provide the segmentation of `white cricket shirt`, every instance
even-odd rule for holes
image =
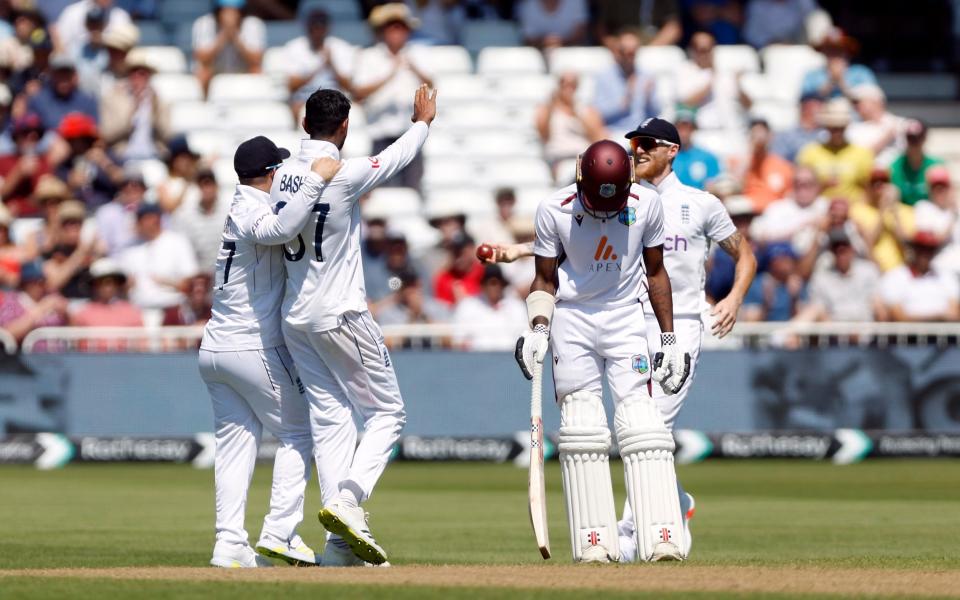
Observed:
[[[534,252],[537,256],[560,257],[557,300],[610,308],[645,301],[647,293],[646,273],[642,255],[644,247],[654,247],[664,243],[663,212],[655,190],[634,184],[631,189],[626,208],[613,218],[601,219],[589,215],[583,208],[575,185],[566,186],[539,204],[536,215],[536,237]]]
[[[658,191],[662,205],[665,235],[664,242],[664,263],[671,282],[673,302],[673,312],[675,316],[698,317],[707,306],[704,292],[707,261],[712,241],[720,242],[735,234],[737,230],[721,201],[710,193],[682,184],[675,173],[671,172],[657,187],[647,183],[640,184]]]
[[[323,183],[318,175],[311,173],[305,179],[298,196],[291,199],[291,206],[281,214],[272,209],[270,194],[246,185],[238,185],[225,221],[215,271],[212,316],[205,326],[201,349],[217,351],[265,349],[282,345],[280,310],[284,292],[285,272],[282,243],[296,235],[322,191]]]
[[[377,156],[348,159],[327,186],[320,201],[314,204],[304,226],[296,237],[284,246],[287,275],[286,292],[282,308],[283,318],[288,325],[304,331],[323,332],[339,327],[341,314],[351,311],[361,312],[367,309],[360,250],[360,231],[361,219],[358,198],[408,165],[420,150],[428,135],[428,126],[421,121],[410,127],[399,139]],[[294,159],[288,160],[276,173],[270,197],[282,214],[287,203],[293,202],[313,160],[325,156],[340,159],[339,150],[329,142],[303,139],[300,154]]]

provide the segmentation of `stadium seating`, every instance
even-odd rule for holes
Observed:
[[[747,45],[717,45],[714,50],[714,67],[719,72],[760,72],[760,61],[755,49]]]
[[[411,52],[415,60],[419,60],[433,76],[452,74],[468,74],[472,72],[473,66],[469,53],[462,46],[432,46],[416,45],[411,47]]]
[[[649,73],[674,73],[679,66],[686,60],[686,54],[682,49],[676,46],[644,46],[637,52],[636,63],[640,69]]]
[[[548,186],[552,184],[552,175],[548,166],[543,160],[535,157],[525,158],[503,158],[487,161],[484,166],[484,180],[493,187],[510,186],[514,187],[537,186]]]
[[[158,21],[153,21],[141,20],[136,23],[139,30],[139,44],[145,46],[160,46],[167,45],[170,41],[171,36],[166,26]]]
[[[212,105],[204,102],[194,101],[185,101],[172,104],[170,108],[170,127],[174,133],[184,133],[192,130],[208,128],[219,123],[221,119],[218,110]]]
[[[330,34],[356,46],[363,47],[371,46],[374,42],[374,37],[367,24],[362,21],[335,21],[331,23]]]
[[[294,126],[293,117],[288,106],[282,102],[268,101],[248,102],[231,104],[225,107],[224,118],[221,126],[228,131],[292,130]]]
[[[145,53],[147,62],[159,73],[187,73],[187,59],[181,50],[174,46],[143,46],[139,49]]]
[[[774,45],[764,48],[760,53],[764,67],[764,73],[770,83],[771,87],[779,97],[785,100],[795,101],[799,97],[803,78],[807,72],[825,65],[826,59],[822,54],[805,45]]]
[[[332,22],[349,21],[357,21],[362,19],[359,4],[356,0],[304,0],[299,3],[298,12],[298,19],[302,19],[314,9],[319,8],[327,12]]]
[[[573,72],[583,75],[593,75],[609,68],[615,63],[612,54],[605,47],[562,47],[551,50],[548,54],[549,73],[556,75],[566,72]]]
[[[127,162],[125,166],[140,172],[148,189],[156,188],[168,178],[169,171],[165,163],[156,159],[148,159],[146,160],[132,160]]]
[[[400,187],[380,187],[373,190],[369,198],[363,203],[363,212],[366,218],[388,218],[392,220],[395,216],[399,218],[416,216],[420,214],[422,202],[419,193],[413,189]]]
[[[429,218],[451,214],[465,214],[468,218],[493,215],[495,205],[490,190],[460,185],[460,186],[437,187],[429,192],[424,207],[424,214]]]
[[[213,77],[209,84],[208,99],[211,103],[227,104],[236,102],[282,100],[287,96],[284,88],[277,86],[273,79],[263,74],[220,74]]]
[[[509,21],[468,21],[464,26],[462,36],[463,45],[472,55],[478,55],[481,50],[488,47],[511,47],[522,46],[522,39],[517,25]]]
[[[203,97],[202,89],[196,77],[190,74],[180,73],[158,73],[151,78],[151,85],[159,97],[165,101],[172,103],[186,101],[201,101]]]
[[[541,103],[548,99],[556,87],[556,77],[549,75],[523,74],[514,74],[491,77],[488,81],[497,98],[505,102],[520,103]]]
[[[267,47],[277,47],[282,46],[293,39],[304,35],[304,27],[303,23],[294,20],[292,21],[265,21]]]
[[[537,49],[529,47],[488,47],[479,52],[477,64],[477,73],[484,75],[519,74],[538,74],[545,73],[546,67],[543,56]]]

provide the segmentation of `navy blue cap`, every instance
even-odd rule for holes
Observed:
[[[137,219],[147,215],[152,214],[162,215],[163,211],[161,207],[154,203],[142,203],[138,208],[136,213]]]
[[[672,123],[663,119],[652,117],[645,120],[634,130],[626,134],[626,139],[631,139],[637,137],[647,137],[664,140],[675,144],[679,146],[681,143],[677,129]]]
[[[238,176],[243,179],[248,179],[263,176],[270,170],[279,166],[285,159],[290,157],[290,152],[284,148],[279,148],[269,139],[264,136],[257,136],[240,144],[234,156],[234,168]]]

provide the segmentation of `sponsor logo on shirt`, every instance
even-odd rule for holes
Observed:
[[[626,226],[630,226],[636,223],[636,212],[635,208],[631,207],[627,207],[618,213],[618,221],[622,224]]]
[[[646,356],[642,354],[632,355],[632,369],[637,372],[641,374],[646,374],[649,369],[649,365],[648,360]]]
[[[621,271],[621,264],[612,243],[608,243],[608,236],[601,236],[597,245],[594,257],[595,262],[591,264],[589,270],[597,272],[616,272]]]
[[[688,239],[680,235],[676,235],[672,236],[666,236],[664,244],[664,250],[669,251],[680,251],[684,252],[688,251],[688,247],[689,243]]]

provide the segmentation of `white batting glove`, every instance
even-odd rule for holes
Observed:
[[[525,331],[516,343],[515,358],[524,376],[530,381],[533,377],[533,367],[535,363],[543,363],[549,347],[549,331],[547,326],[542,324],[538,324],[530,331]]]
[[[691,359],[689,353],[682,352],[676,343],[676,337],[674,333],[661,333],[661,350],[654,355],[653,362],[652,377],[669,396],[678,393],[683,386],[689,376]]]

